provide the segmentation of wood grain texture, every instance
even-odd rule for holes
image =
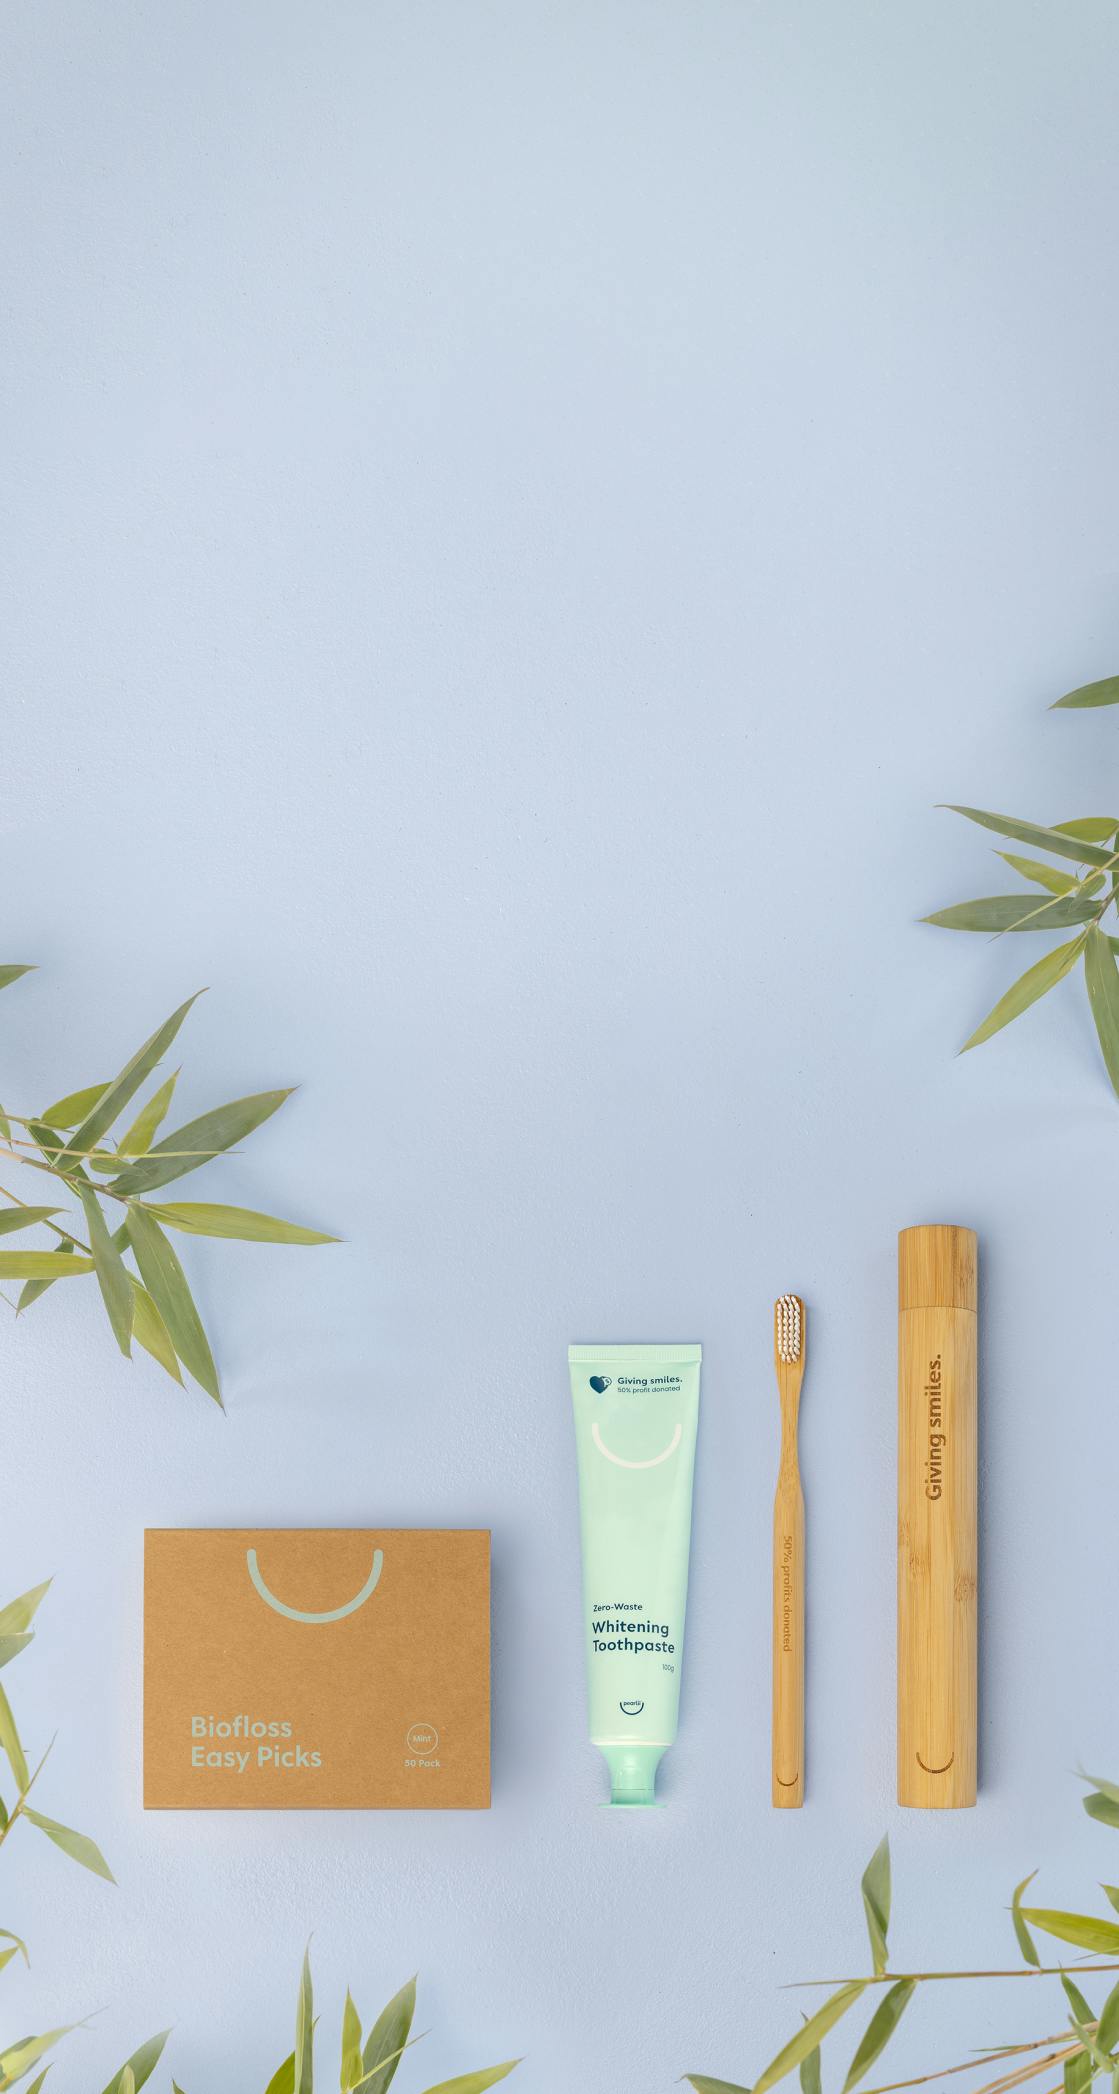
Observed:
[[[977,1794],[977,1368],[976,1241],[970,1230],[938,1228],[903,1232],[899,1248],[899,1308],[898,1701],[898,1803],[917,1808],[959,1808],[974,1805]]]
[[[771,1793],[775,1808],[798,1808],[804,1800],[804,1630],[805,1608],[804,1548],[804,1507],[798,1456],[798,1415],[806,1346],[806,1316],[801,1302],[799,1359],[792,1363],[781,1358],[775,1338],[775,1364],[781,1411],[781,1451],[774,1507],[773,1556],[772,1758]]]

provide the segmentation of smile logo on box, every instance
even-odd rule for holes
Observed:
[[[277,1613],[293,1621],[315,1625],[329,1624],[346,1618],[356,1612],[375,1591],[383,1568],[383,1551],[374,1549],[370,1572],[359,1592],[343,1604],[330,1610],[315,1612],[295,1608],[281,1600],[271,1591],[260,1571],[256,1548],[249,1548],[245,1555],[250,1578],[260,1597]]]
[[[643,1701],[631,1701],[620,1701],[619,1706],[622,1713],[631,1717],[636,1716],[642,1713],[645,1705]]]

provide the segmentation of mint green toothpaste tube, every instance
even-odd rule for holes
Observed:
[[[657,1765],[676,1736],[683,1650],[701,1354],[699,1344],[655,1345],[571,1345],[569,1359],[576,1432],[582,1532],[583,1592],[591,1739],[607,1760],[613,1805],[653,1805]]]

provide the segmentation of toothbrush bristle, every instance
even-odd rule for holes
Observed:
[[[800,1359],[802,1343],[802,1316],[800,1299],[791,1293],[779,1298],[775,1305],[775,1332],[777,1353],[782,1362],[793,1363]]]

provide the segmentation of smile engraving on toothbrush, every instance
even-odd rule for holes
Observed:
[[[260,1571],[255,1548],[250,1548],[245,1555],[250,1578],[258,1594],[275,1612],[290,1620],[315,1625],[336,1622],[356,1612],[376,1589],[383,1566],[383,1552],[379,1549],[374,1550],[371,1570],[361,1590],[350,1600],[340,1607],[322,1612],[312,1612],[291,1607],[271,1592]]]
[[[659,1454],[644,1460],[631,1460],[614,1453],[605,1445],[597,1421],[592,1421],[591,1436],[598,1451],[608,1460],[623,1468],[634,1470],[644,1470],[660,1464],[667,1460],[677,1451],[682,1439],[682,1424],[678,1422],[670,1443]]]
[[[954,1752],[950,1755],[949,1760],[941,1766],[929,1766],[918,1751],[916,1755],[918,1763],[924,1771],[932,1775],[937,1775],[947,1772],[953,1764],[955,1756]]]

